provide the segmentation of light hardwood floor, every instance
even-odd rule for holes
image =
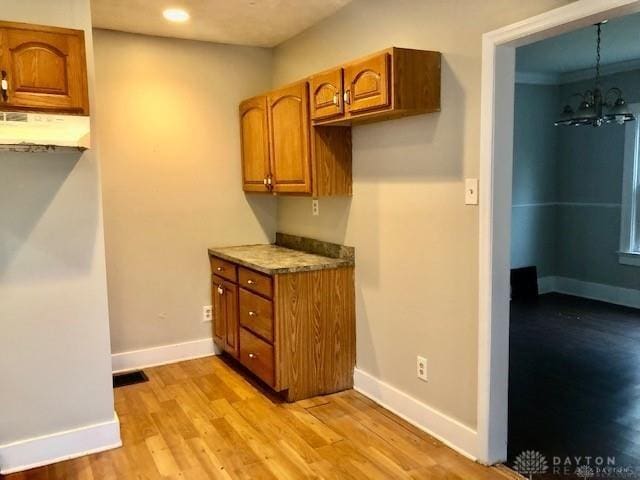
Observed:
[[[289,404],[280,402],[218,357],[210,357],[145,370],[150,382],[115,389],[116,409],[120,418],[123,443],[122,448],[8,476],[5,480],[42,479],[255,479],[292,479],[315,478],[340,479],[438,479],[457,480],[506,479],[498,469],[484,467],[469,460],[352,390]]]

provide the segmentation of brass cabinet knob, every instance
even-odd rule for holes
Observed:
[[[253,311],[249,311],[248,314],[251,317],[253,317],[257,315],[257,313]]]
[[[257,358],[257,354],[251,353],[248,354],[248,355],[250,359],[254,359]]]
[[[222,267],[218,267],[215,269],[219,272],[225,271],[224,270],[224,268]]]
[[[224,289],[220,284],[217,288],[218,293],[221,295],[225,294],[224,293]]]
[[[247,284],[251,285],[255,284],[255,281],[251,279],[248,279],[247,282]]]

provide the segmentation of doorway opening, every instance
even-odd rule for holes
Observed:
[[[592,26],[604,20],[611,20],[640,12],[640,0],[622,0],[610,2],[591,2],[586,0],[577,2],[487,34],[483,36],[480,187],[480,262],[479,305],[480,327],[479,337],[478,458],[490,464],[507,460],[509,395],[509,342],[511,254],[512,186],[514,162],[514,103],[516,91],[516,49],[547,39]],[[584,305],[564,306],[564,311],[581,312]]]

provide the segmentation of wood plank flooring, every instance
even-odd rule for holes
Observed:
[[[486,480],[507,478],[500,470],[477,465],[353,390],[288,404],[282,402],[238,372],[236,366],[216,356],[144,370],[150,378],[150,382],[115,389],[116,407],[121,423],[123,447],[118,449],[7,476],[5,480],[54,479],[275,479],[409,479]]]

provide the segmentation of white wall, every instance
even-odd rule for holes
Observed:
[[[211,337],[211,323],[202,323],[202,306],[211,304],[207,247],[269,242],[274,240],[277,204],[272,196],[243,195],[241,184],[238,104],[242,99],[269,89],[272,52],[268,49],[242,47],[97,30],[94,34],[96,55],[98,135],[101,141],[112,351],[118,353]]]
[[[0,461],[4,466],[12,460],[4,457],[3,444],[113,420],[108,313],[98,152],[95,148],[82,154],[42,154],[0,153]],[[89,0],[31,0],[20,2],[2,2],[2,19],[6,20],[84,29],[86,37],[90,95],[93,101],[94,72]]]
[[[567,3],[563,0],[525,1],[431,0],[355,0],[340,11],[275,49],[274,85],[279,85],[389,46],[437,50],[443,52],[442,91],[442,112],[353,128],[354,193],[352,199],[320,200],[320,217],[312,217],[309,199],[291,198],[279,200],[278,230],[356,246],[357,314],[357,367],[433,408],[473,428],[476,424],[478,315],[478,208],[464,206],[463,177],[478,177],[481,46],[482,33]],[[416,379],[416,357],[419,353],[429,360],[429,383]]]

